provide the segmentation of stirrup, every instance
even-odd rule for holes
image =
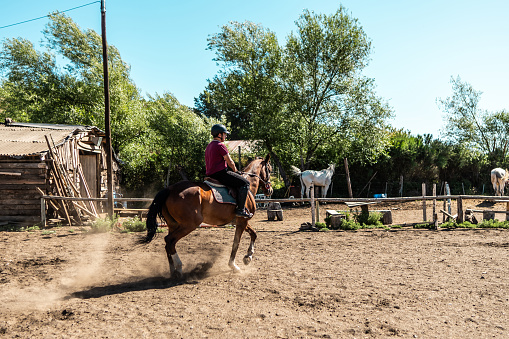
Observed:
[[[253,214],[249,212],[244,208],[245,209],[236,209],[235,213],[237,217],[250,218],[254,215]]]

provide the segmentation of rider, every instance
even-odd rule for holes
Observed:
[[[236,216],[240,217],[249,218],[253,215],[245,208],[245,204],[250,186],[250,182],[237,172],[236,166],[231,157],[224,142],[229,133],[224,125],[220,124],[216,124],[211,127],[211,132],[213,139],[207,146],[205,151],[206,175],[219,181],[226,186],[231,187],[237,190],[237,206],[235,212]]]

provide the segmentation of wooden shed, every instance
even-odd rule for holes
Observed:
[[[14,123],[6,120],[5,124],[0,124],[0,192],[0,224],[11,224],[32,225],[41,221],[41,194],[76,197],[105,197],[107,188],[106,155],[104,151],[105,133],[96,127],[30,123]],[[97,215],[102,209],[101,204],[56,200],[49,203],[45,212],[52,216],[63,218],[78,224],[88,215]],[[113,168],[115,182],[118,167],[115,162]]]

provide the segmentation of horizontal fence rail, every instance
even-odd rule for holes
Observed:
[[[255,199],[255,203],[263,203],[267,204],[272,202],[285,203],[298,203],[309,202],[311,205],[311,212],[312,224],[315,225],[315,213],[319,213],[318,208],[320,202],[335,203],[363,203],[370,204],[394,202],[402,202],[440,200],[458,200],[458,206],[457,221],[462,222],[464,213],[461,201],[464,199],[479,199],[483,200],[509,203],[509,197],[499,196],[469,195],[449,195],[427,196],[400,197],[388,198],[314,198],[313,193],[310,198]],[[41,198],[41,223],[45,228],[46,224],[46,200],[90,201],[107,202],[108,198],[94,198],[70,197],[43,195]],[[114,198],[114,202],[151,202],[154,198]],[[136,211],[147,210],[149,209],[135,209]],[[128,207],[126,210],[129,211]]]

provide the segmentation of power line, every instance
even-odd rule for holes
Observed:
[[[40,17],[24,21],[8,25],[0,27],[0,29],[6,28],[22,24],[37,20],[49,17],[49,15],[45,15],[45,16]],[[97,3],[101,2],[99,1],[95,1],[93,2],[79,6],[69,9],[62,11],[58,11],[62,13],[70,11],[81,8],[87,6]]]

